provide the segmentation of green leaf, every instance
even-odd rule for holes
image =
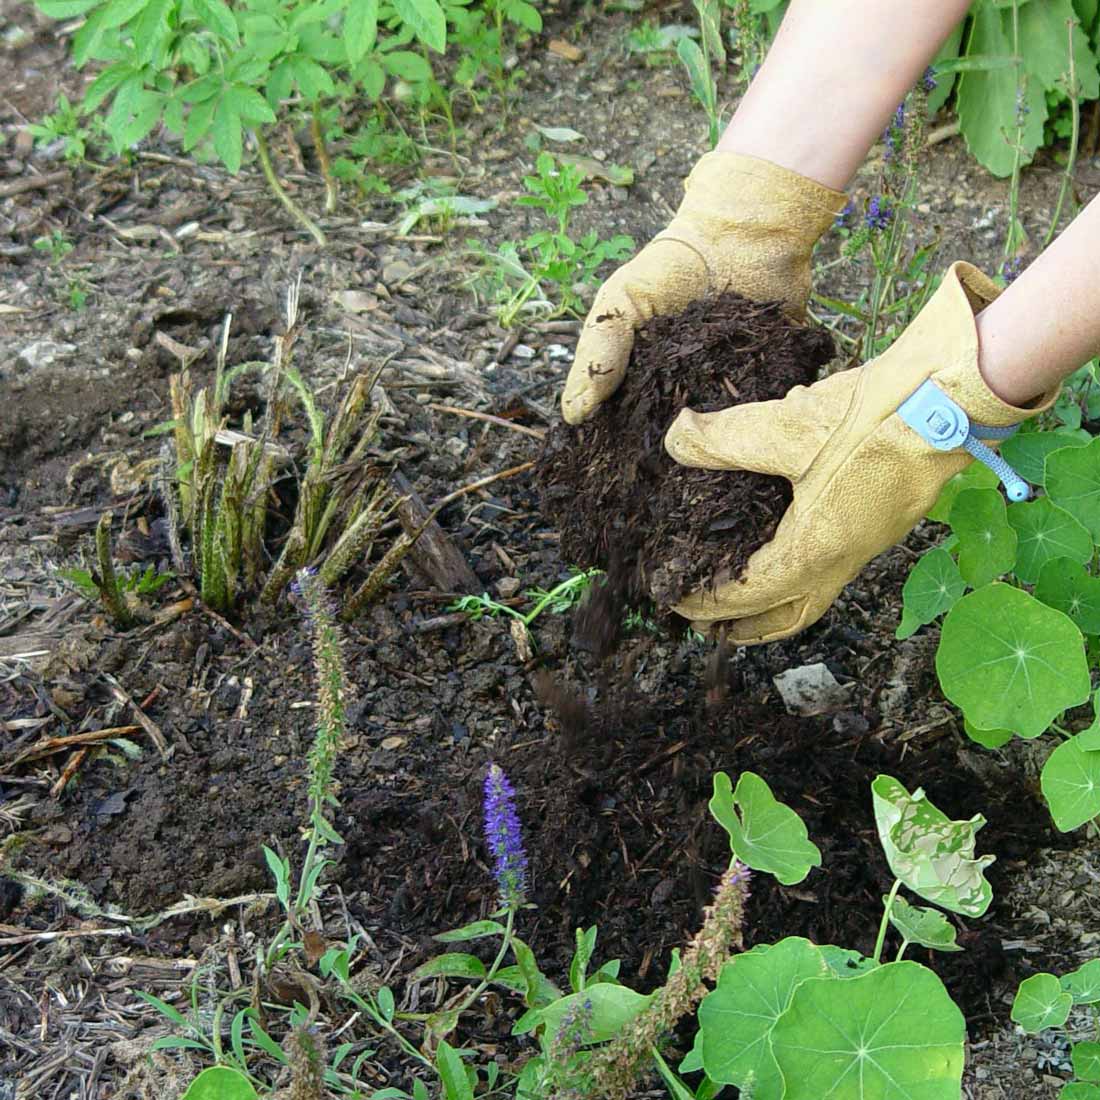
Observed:
[[[442,53],[446,46],[446,18],[443,10],[437,0],[391,0],[394,10],[405,24],[410,27],[418,40],[437,52]]]
[[[1046,460],[1046,490],[1052,501],[1070,513],[1088,529],[1094,541],[1100,541],[1100,437],[1086,446],[1062,448],[1051,453]]]
[[[1007,521],[1005,502],[999,491],[992,489],[966,489],[958,494],[951,511],[950,524],[959,541],[958,566],[963,579],[972,587],[979,588],[1011,570],[1016,560],[1017,544],[1016,532]]]
[[[381,986],[377,992],[376,997],[380,1012],[386,1021],[392,1021],[394,1016],[396,1006],[392,990],[387,986]]]
[[[110,0],[102,10],[102,21],[101,26],[105,29],[111,29],[122,26],[144,10],[150,0]]]
[[[890,911],[889,921],[907,943],[915,943],[929,948],[946,952],[955,952],[963,950],[956,942],[956,929],[940,911],[931,908],[911,905],[903,898],[899,896],[894,898]]]
[[[998,67],[991,70],[964,72],[959,75],[957,105],[960,125],[966,144],[975,157],[996,176],[1010,176],[1016,163],[1015,143],[1017,130],[1017,73],[1015,67]],[[1012,55],[1012,41],[1009,25],[1010,13],[985,2],[974,8],[968,54],[1000,57]],[[1037,79],[1026,80],[1023,106],[1020,163],[1026,165],[1042,142],[1047,111],[1044,90]]]
[[[1032,502],[1011,504],[1007,509],[1007,519],[1018,535],[1015,575],[1026,583],[1035,584],[1044,566],[1054,558],[1069,558],[1076,562],[1087,562],[1092,555],[1093,541],[1087,530],[1069,513],[1056,505],[1047,497]]]
[[[133,991],[137,997],[150,1005],[183,1030],[194,1031],[193,1025],[175,1008],[156,996],[140,990]]]
[[[958,23],[945,43],[940,49],[932,63],[937,83],[936,88],[929,94],[927,106],[930,115],[934,115],[945,105],[953,89],[955,80],[953,65],[958,59],[958,55],[962,40],[965,20]]]
[[[134,71],[130,65],[120,62],[103,70],[87,89],[83,103],[83,109],[89,112],[95,109],[125,81],[134,75]]]
[[[772,1049],[786,1085],[783,1100],[882,1100],[906,1097],[910,1100],[959,1100],[964,1058],[965,1021],[935,973],[911,961],[890,963],[846,982],[824,977],[805,980],[795,989],[789,1009],[779,1018],[772,1034]]]
[[[217,103],[213,98],[192,107],[187,117],[184,129],[183,140],[184,149],[188,151],[194,148],[209,132],[213,122],[213,118]]]
[[[230,44],[236,45],[239,41],[239,34],[236,20],[228,6],[221,0],[192,0],[196,13],[205,25]]]
[[[439,942],[462,942],[504,933],[505,926],[494,920],[479,920],[456,929],[434,935],[433,939]]]
[[[964,731],[970,739],[986,748],[995,749],[1007,744],[1014,736],[1013,731],[998,729],[980,729],[964,719]]]
[[[1050,1027],[1060,1027],[1067,1019],[1073,1002],[1071,994],[1063,990],[1058,978],[1048,973],[1041,973],[1028,978],[1020,984],[1014,999],[1011,1011],[1011,1019],[1029,1033],[1033,1034]]]
[[[722,967],[715,989],[704,998],[698,1009],[703,1067],[712,1080],[745,1088],[751,1083],[753,1100],[779,1100],[783,1095],[783,1081],[771,1048],[770,1039],[777,1020],[789,1007],[794,991],[802,981],[827,975],[829,971],[820,949],[804,938],[789,937],[774,945],[762,946],[735,957]]]
[[[1056,826],[1062,832],[1072,831],[1100,814],[1100,751],[1083,748],[1078,737],[1073,737],[1059,745],[1048,758],[1041,771],[1041,788]]]
[[[725,772],[717,772],[713,778],[713,794],[709,804],[710,812],[729,835],[731,850],[741,862],[754,869],[772,874],[785,886],[801,882],[812,868],[821,865],[821,852],[809,839],[805,825],[794,811],[776,800],[766,782],[755,773],[745,772],[740,776],[736,790],[731,792],[731,780]],[[740,808],[740,819],[734,807]]]
[[[961,708],[967,720],[980,729],[1010,729],[1027,738],[1039,736],[1060,712],[1087,700],[1090,690],[1089,673],[1080,631],[1064,614],[1046,606],[1026,593],[1001,583],[993,583],[962,598],[945,618],[935,664],[942,689],[949,700]]]
[[[344,19],[343,35],[349,63],[353,65],[358,64],[374,47],[377,35],[378,0],[349,0]]]
[[[182,1100],[257,1100],[257,1094],[247,1077],[235,1069],[219,1066],[204,1069],[194,1080],[183,1095]]]
[[[965,592],[966,586],[958,567],[949,552],[937,547],[925,553],[909,573],[902,591],[903,615],[895,634],[898,639],[908,638],[920,628],[950,609]]]
[[[1069,57],[1067,23],[1077,21],[1071,0],[1045,0],[1045,2],[1021,5],[1019,12],[1019,30],[1021,43],[1026,45],[1023,54],[1026,70],[1045,88],[1056,88],[1069,74]],[[1075,74],[1083,99],[1095,99],[1100,92],[1100,81],[1097,74],[1097,57],[1090,47],[1088,37],[1076,25],[1072,33]]]
[[[234,175],[240,170],[243,153],[243,129],[240,117],[234,108],[232,98],[226,94],[219,102],[214,114],[211,131],[215,151],[229,172]]]
[[[454,1048],[449,1045],[445,1039],[441,1039],[436,1054],[436,1066],[444,1087],[446,1100],[473,1100],[473,1089],[468,1077],[462,1060]]]
[[[522,27],[533,34],[541,32],[543,25],[541,15],[533,5],[522,0],[509,0],[505,7],[505,13],[508,20]]]
[[[333,80],[327,71],[315,61],[297,54],[291,60],[294,78],[305,100],[311,103],[325,96],[332,96],[335,91]],[[271,118],[263,121],[275,121],[272,113]]]
[[[677,54],[688,73],[692,91],[699,103],[706,106],[712,102],[715,96],[715,87],[706,59],[700,46],[692,38],[684,37],[677,42]]]
[[[245,124],[252,125],[270,124],[276,122],[276,116],[269,105],[258,92],[251,88],[239,85],[234,85],[226,89],[223,102],[228,101],[231,109]]]
[[[398,78],[414,84],[419,83],[425,83],[431,79],[432,74],[430,64],[421,56],[411,51],[395,50],[382,55],[381,63],[385,71]]]
[[[1071,1057],[1072,1064],[1075,1075],[1085,1081],[1100,1082],[1100,1042],[1079,1042],[1074,1045]]]
[[[1042,431],[1020,432],[1006,439],[1000,446],[1000,453],[1026,481],[1045,487],[1045,465],[1047,457],[1053,452],[1069,447],[1080,447],[1088,444],[1092,438],[1085,430],[1065,431]]]
[[[408,977],[408,981],[417,981],[432,977],[457,977],[478,980],[485,978],[486,969],[483,963],[477,957],[464,953],[446,953],[427,961],[415,969]]]
[[[877,830],[889,865],[894,875],[919,896],[949,910],[974,917],[983,915],[992,900],[992,889],[984,877],[984,870],[996,860],[991,854],[975,858],[976,833],[986,822],[980,813],[965,821],[953,821],[932,804],[920,787],[910,794],[902,784],[890,776],[880,775],[871,784]]]
[[[592,986],[581,992],[561,997],[539,1011],[538,1022],[546,1025],[546,1036],[551,1037],[557,1033],[565,1017],[583,1013],[588,1025],[585,1043],[602,1042],[613,1038],[631,1021],[650,1004],[654,995],[643,995],[625,986],[602,983]]]
[[[1074,971],[1061,976],[1060,981],[1062,988],[1072,996],[1074,1004],[1094,1004],[1100,1002],[1100,959],[1092,959]]]
[[[1066,1084],[1058,1094],[1058,1100],[1100,1100],[1100,1085],[1074,1081]]]
[[[834,945],[823,945],[818,948],[823,958],[830,970],[836,977],[844,979],[855,977],[874,969],[879,965],[872,959],[866,958],[858,951],[838,947]]]
[[[101,0],[36,0],[35,6],[47,17],[58,20],[66,20],[83,14],[103,1]]]
[[[1047,562],[1040,573],[1034,592],[1036,598],[1049,606],[1065,613],[1084,634],[1100,634],[1100,578],[1090,576],[1079,562],[1066,557],[1060,557]]]
[[[935,505],[927,514],[929,519],[945,524],[949,522],[954,503],[962,491],[973,488],[995,488],[1000,484],[998,476],[990,469],[982,463],[975,461],[962,472],[954,476],[945,484]]]

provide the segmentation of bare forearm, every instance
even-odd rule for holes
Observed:
[[[1060,235],[999,298],[978,315],[981,373],[992,390],[1010,404],[1021,406],[1058,383],[1100,351],[1100,197],[1095,198]]]

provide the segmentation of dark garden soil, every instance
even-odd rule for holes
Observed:
[[[562,424],[551,430],[537,471],[543,513],[561,530],[561,549],[566,560],[599,565],[608,575],[593,595],[599,608],[585,607],[579,619],[578,638],[596,652],[606,651],[614,627],[631,608],[667,607],[720,574],[738,577],[751,554],[770,539],[792,497],[788,480],[747,471],[721,472],[689,469],[674,462],[664,449],[664,431],[683,407],[705,413],[745,402],[780,399],[794,386],[811,384],[835,352],[831,336],[822,328],[797,325],[785,317],[778,303],[755,303],[731,292],[693,303],[679,315],[654,318],[637,337],[624,383],[589,422],[577,428]]]
[[[572,318],[533,316],[513,331],[499,328],[465,239],[493,248],[545,227],[541,213],[515,204],[542,128],[574,126],[590,178],[574,232],[630,233],[641,243],[667,222],[706,130],[675,63],[653,66],[624,46],[638,14],[565,6],[517,58],[527,72],[508,117],[460,103],[457,153],[444,133],[421,135],[416,166],[372,164],[397,189],[425,176],[500,204],[479,221],[395,232],[404,209],[394,197],[343,192],[324,252],[304,241],[250,168],[234,180],[157,137],[124,162],[66,165],[56,148],[33,149],[23,133],[64,92],[74,101],[92,75],[72,71],[56,27],[24,4],[0,1],[0,657],[0,1068],[0,1100],[77,1095],[87,1100],[176,1099],[199,1065],[184,1053],[146,1057],[165,1024],[132,990],[212,1008],[214,991],[247,986],[256,949],[278,920],[261,846],[300,856],[315,693],[308,638],[293,606],[220,621],[170,582],[149,602],[154,621],[119,634],[58,573],[87,559],[91,530],[107,508],[124,564],[168,568],[161,505],[152,480],[162,439],[146,434],[169,418],[168,378],[189,355],[198,384],[209,383],[225,313],[233,312],[228,363],[270,358],[289,285],[301,278],[303,320],[294,361],[329,411],[353,375],[385,366],[373,400],[383,428],[370,462],[405,473],[438,521],[477,579],[471,588],[526,607],[525,589],[554,586],[574,567],[622,560],[631,590],[673,598],[723,564],[735,571],[783,511],[783,482],[669,469],[660,436],[681,404],[708,410],[808,381],[828,353],[815,330],[793,328],[759,305],[650,327],[617,402],[579,434],[558,427],[556,403],[580,325]],[[1021,1046],[1007,1018],[1012,983],[1036,970],[1066,971],[1096,952],[1095,847],[1081,834],[1060,839],[1037,795],[1042,748],[1028,743],[989,753],[968,742],[935,684],[933,629],[897,643],[898,594],[911,562],[939,536],[930,526],[874,561],[816,626],[787,642],[728,654],[668,631],[629,633],[606,659],[574,643],[575,616],[541,615],[522,648],[502,618],[468,622],[416,563],[405,564],[382,600],[346,628],[350,726],[338,762],[340,847],[317,918],[329,943],[360,933],[359,979],[393,986],[402,1010],[431,1011],[448,995],[441,981],[408,984],[404,976],[438,949],[431,935],[491,912],[496,902],[480,828],[480,789],[489,761],[501,764],[517,788],[534,882],[521,930],[549,977],[562,981],[577,926],[599,925],[598,959],[621,958],[624,982],[652,989],[698,921],[729,850],[706,810],[713,772],[757,771],[804,819],[824,863],[795,888],[756,879],[745,933],[752,944],[795,933],[868,951],[889,879],[874,831],[868,784],[880,772],[924,789],[952,817],[987,816],[977,850],[993,853],[994,906],[982,921],[958,921],[964,953],[928,960],[966,1011],[974,1053],[965,1088],[975,1100],[1052,1098],[1069,1069]],[[962,256],[996,267],[1009,196],[951,139],[929,150],[918,232],[944,239],[943,262]],[[842,685],[843,699],[815,718],[788,715],[773,686],[777,672],[821,661]],[[465,1016],[458,1039],[511,1066],[531,1049],[508,1035],[516,1002],[495,995]],[[308,134],[283,126],[270,136],[279,173],[301,203],[320,211],[323,192]],[[1060,182],[1058,165],[1043,158],[1025,174],[1020,213],[1033,240],[1042,240]],[[852,301],[869,282],[866,268],[837,260],[839,238],[823,243],[816,289]],[[124,744],[15,760],[51,737],[129,726]],[[409,1068],[383,1046],[367,1074],[373,1087],[409,1086]],[[1082,200],[1100,189],[1100,159],[1082,155],[1075,180]],[[690,3],[646,6],[660,22],[691,22]],[[247,375],[232,388],[231,427],[256,393]],[[74,247],[58,259],[33,244],[58,232]],[[284,440],[300,459],[307,427],[299,416]],[[607,181],[609,165],[633,169],[629,190]],[[552,36],[578,45],[580,61],[547,48]],[[873,158],[854,193],[874,187]],[[379,1044],[359,1023],[347,1034]],[[541,484],[530,475],[545,446]],[[156,919],[183,901],[188,913]]]

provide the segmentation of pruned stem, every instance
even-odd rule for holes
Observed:
[[[319,246],[324,247],[328,244],[323,232],[316,224],[283,188],[279,182],[274,170],[265,138],[259,130],[254,130],[254,135],[264,176],[270,188],[276,197],[299,224],[308,231]]]

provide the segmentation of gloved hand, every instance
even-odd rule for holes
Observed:
[[[937,450],[899,416],[898,409],[928,379],[962,409],[972,424],[1000,428],[1018,423],[1051,406],[1058,392],[1046,394],[1026,410],[1005,404],[990,391],[979,373],[975,313],[995,298],[1000,289],[972,266],[956,262],[919,315],[885,353],[861,367],[839,372],[809,387],[795,387],[783,400],[746,404],[706,415],[683,410],[665,435],[667,453],[686,466],[720,470],[746,469],[789,478],[794,496],[771,541],[751,556],[741,579],[717,578],[715,587],[691,594],[674,610],[701,625],[730,620],[727,637],[735,644],[763,643],[792,635],[820,619],[842,589],[876,555],[902,539],[933,505],[945,483],[973,460],[965,450]]]
[[[581,424],[616,390],[625,374],[635,331],[654,316],[678,313],[694,300],[730,289],[757,301],[782,300],[791,316],[802,318],[809,292],[812,248],[843,206],[846,196],[772,163],[737,154],[717,151],[702,156],[686,181],[684,198],[671,225],[603,284],[586,319],[562,398],[563,418],[570,424]]]

